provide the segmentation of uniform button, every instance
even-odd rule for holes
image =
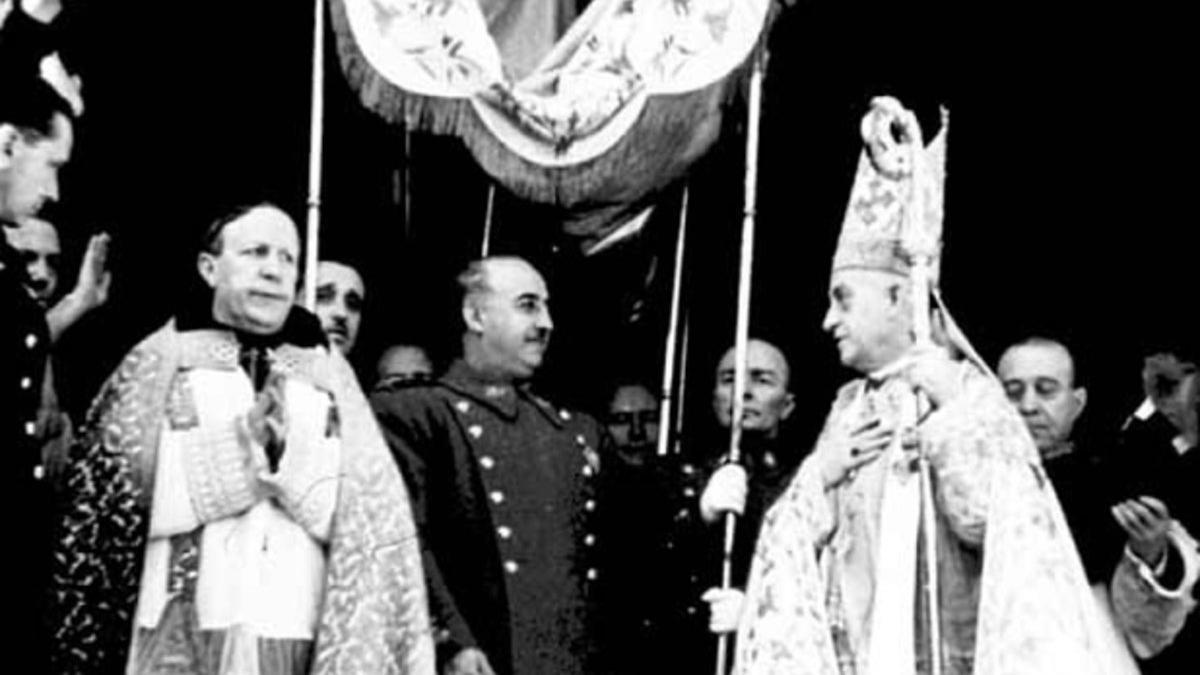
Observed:
[[[594,545],[596,539],[594,534],[588,533],[584,538],[584,543],[586,546],[590,546]]]
[[[589,512],[595,511],[596,504],[595,500],[589,498],[584,505],[584,509]]]
[[[492,502],[496,504],[500,504],[504,501],[505,497],[502,492],[497,490],[498,491],[492,491],[489,495]]]
[[[27,421],[24,425],[24,431],[26,435],[30,436],[34,436],[36,432],[36,422],[32,421]]]
[[[481,426],[476,424],[468,427],[468,432],[473,438],[477,439],[481,437],[483,430]]]
[[[39,481],[43,479],[45,475],[45,471],[44,467],[40,464],[33,466],[33,475],[34,479]]]
[[[571,418],[571,414],[566,410],[560,410],[559,413],[560,418],[564,421],[569,421]]]
[[[32,381],[30,377],[26,376],[20,380],[20,387],[22,390],[26,390],[30,389],[32,385]]]
[[[461,413],[467,413],[470,409],[470,404],[464,400],[460,400],[455,404],[455,408]]]
[[[495,460],[490,456],[484,455],[479,458],[479,462],[481,466],[485,469],[492,469],[495,465]]]
[[[25,344],[28,349],[32,349],[36,346],[38,341],[38,337],[35,334],[31,333],[26,336],[25,340]]]
[[[597,579],[598,575],[596,568],[589,568],[586,573],[586,577],[589,581],[593,581]]]
[[[505,571],[510,574],[516,574],[519,569],[519,564],[512,560],[506,560],[503,564]]]
[[[502,525],[497,527],[497,532],[501,539],[507,540],[511,538],[512,534],[512,529],[507,526]]]
[[[590,477],[594,474],[594,470],[590,464],[585,464],[582,468],[582,475],[586,477]]]
[[[690,605],[687,609],[687,613],[690,615],[695,615],[697,611],[695,607],[691,606]]]
[[[694,488],[690,487],[686,487],[683,491],[684,496],[689,498],[694,497],[696,493]]]
[[[575,439],[578,445],[583,446],[587,445],[586,437],[582,434],[578,434]]]

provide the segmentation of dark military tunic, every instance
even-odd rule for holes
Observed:
[[[555,675],[597,672],[592,592],[597,581],[594,483],[598,472],[599,425],[589,417],[557,409],[521,385],[488,380],[460,360],[438,382],[394,385],[377,390],[371,398],[385,435],[408,484],[422,542],[433,620],[438,631],[439,661],[444,663],[462,648],[474,646],[483,651],[498,674]]]
[[[0,325],[0,386],[3,390],[3,412],[0,416],[0,446],[5,458],[0,474],[0,505],[4,513],[21,515],[12,519],[9,540],[19,545],[21,553],[9,557],[13,593],[7,604],[7,615],[15,618],[13,644],[25,645],[24,653],[34,660],[43,654],[41,617],[50,557],[49,549],[52,501],[49,489],[43,482],[37,419],[48,352],[49,338],[43,309],[28,295],[23,285],[26,267],[0,236],[0,305],[5,313]],[[31,672],[41,672],[30,663]]]

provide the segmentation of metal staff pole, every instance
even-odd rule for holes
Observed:
[[[936,549],[936,517],[932,489],[932,475],[929,457],[922,446],[917,458],[920,490],[920,516],[925,569],[923,593],[925,597],[926,613],[924,617],[927,622],[930,647],[931,675],[942,675],[940,617],[938,601],[938,575]],[[912,282],[914,321],[917,348],[932,346],[929,312],[929,272],[930,260],[927,255],[917,255],[910,276]],[[917,401],[911,409],[915,414],[910,427],[914,430],[929,405],[924,396],[914,392]]]
[[[920,524],[925,572],[923,589],[926,612],[923,618],[927,623],[929,642],[931,675],[942,675],[939,593],[939,580],[936,551],[936,515],[932,487],[932,472],[929,458],[922,445],[917,457],[920,492]],[[926,350],[933,347],[930,313],[930,299],[933,292],[931,273],[938,235],[912,221],[905,235],[905,244],[913,258],[910,274],[912,294],[913,328],[917,350]],[[909,218],[922,218],[929,208],[925,201],[931,192],[921,182],[930,179],[924,164],[914,161],[909,164],[914,170],[914,183],[909,202]],[[929,401],[917,391],[915,405],[910,409],[914,418],[905,422],[913,431],[929,406]],[[915,136],[914,159],[923,141],[919,129],[919,124],[913,115],[911,122]],[[948,116],[943,108],[942,115],[943,128],[948,124]]]
[[[730,463],[739,462],[744,410],[751,290],[757,192],[757,172],[763,79],[768,56],[765,44],[757,50],[750,79],[746,153],[746,165],[743,220],[742,226],[735,340],[735,365],[729,455]],[[730,589],[732,577],[732,557],[737,521],[735,513],[725,515],[722,569],[722,589]],[[716,675],[724,675],[726,668],[729,634],[721,634],[718,639]]]
[[[310,142],[309,174],[307,208],[306,247],[304,274],[303,305],[310,311],[315,310],[319,245],[322,165],[323,150],[324,76],[324,9],[322,0],[314,0],[314,18]]]
[[[675,376],[676,346],[678,341],[681,303],[682,277],[686,240],[686,233],[689,198],[689,188],[685,185],[682,195],[676,245],[672,285],[672,294],[661,388],[657,448],[656,455],[661,456],[668,455],[672,413],[673,399],[672,395]],[[679,390],[682,397],[682,386]]]
[[[489,254],[492,229],[495,194],[495,183],[489,183],[486,205],[484,229],[482,237],[481,245],[480,258],[486,258]]]
[[[679,375],[677,385],[675,390],[678,403],[675,407],[676,412],[673,426],[674,440],[670,452],[676,455],[682,454],[682,435],[681,431],[683,427],[685,410],[685,399],[690,329],[690,315],[685,311],[682,321],[679,360]]]

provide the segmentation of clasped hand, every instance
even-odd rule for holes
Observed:
[[[256,447],[252,449],[252,462],[261,480],[271,474],[276,468],[283,451],[287,432],[288,422],[284,399],[282,378],[271,377],[264,388],[257,396],[254,404],[245,417],[245,429]]]
[[[862,467],[878,459],[891,444],[896,431],[894,426],[886,424],[877,418],[866,422],[858,420],[851,424],[837,425],[830,431],[826,447],[828,448],[821,469],[821,474],[825,489],[831,489],[850,479]]]

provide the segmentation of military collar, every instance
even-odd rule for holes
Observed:
[[[512,421],[517,417],[520,399],[526,399],[555,426],[561,428],[570,415],[564,411],[558,411],[547,401],[531,392],[528,382],[517,382],[491,377],[473,368],[462,359],[457,359],[442,377],[441,382],[449,388],[476,401],[480,404],[492,409],[506,419]]]

